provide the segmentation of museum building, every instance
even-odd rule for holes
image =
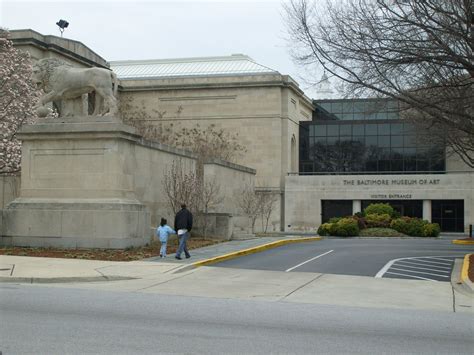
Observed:
[[[80,42],[54,36],[44,36],[32,30],[11,31],[14,46],[29,52],[35,60],[47,57],[59,57],[74,65],[82,67],[98,66],[112,69],[120,80],[119,101],[127,105],[138,118],[151,125],[171,124],[189,128],[198,124],[202,127],[211,126],[238,134],[240,144],[246,146],[246,152],[235,162],[256,170],[256,187],[277,194],[279,202],[272,215],[269,230],[300,231],[316,231],[320,224],[332,217],[349,215],[362,210],[371,202],[389,202],[403,215],[420,217],[439,224],[444,232],[467,232],[474,219],[474,171],[442,147],[432,144],[426,137],[429,132],[419,132],[400,115],[397,100],[359,99],[353,100],[327,99],[323,90],[313,101],[307,97],[296,81],[241,54],[222,57],[171,59],[108,62]]]
[[[314,101],[315,108],[311,122],[300,122],[299,137],[299,172],[288,177],[286,183],[287,230],[302,229],[323,223],[334,217],[347,216],[362,210],[371,203],[378,202],[389,203],[402,215],[422,218],[439,224],[443,232],[466,232],[473,221],[474,173],[453,155],[448,155],[445,148],[429,140],[429,131],[419,131],[402,116],[398,101],[390,99],[327,99]]]

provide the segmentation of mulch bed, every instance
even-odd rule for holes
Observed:
[[[71,249],[49,248],[12,247],[0,247],[0,255],[32,256],[37,257],[68,258],[95,260],[118,261],[126,261],[139,260],[152,257],[159,256],[159,253],[161,244],[158,242],[154,242],[149,245],[141,247],[122,249]],[[219,243],[222,242],[219,240],[200,238],[197,237],[188,239],[187,245],[189,250],[195,249]],[[167,251],[169,255],[175,253],[177,248],[177,240],[169,240]]]

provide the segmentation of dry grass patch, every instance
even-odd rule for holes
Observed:
[[[50,248],[13,247],[0,247],[0,255],[32,256],[37,257],[68,258],[95,260],[118,261],[126,261],[139,260],[159,256],[161,243],[155,241],[149,245],[141,247],[121,249],[72,249]],[[188,240],[187,245],[189,250],[196,249],[222,242],[221,240],[209,239],[198,237],[192,237]],[[167,250],[168,254],[172,254],[176,252],[177,246],[177,240],[170,240]]]

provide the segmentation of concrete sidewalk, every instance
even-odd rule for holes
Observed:
[[[447,282],[434,282],[327,274],[234,269],[203,266],[195,269],[191,264],[214,257],[251,248],[260,248],[271,242],[289,240],[289,236],[281,238],[264,238],[223,243],[191,251],[192,259],[175,260],[173,255],[165,259],[156,258],[140,261],[118,262],[9,256],[0,255],[0,281],[12,283],[49,283],[48,287],[57,287],[91,289],[120,292],[139,292],[185,296],[255,300],[379,308],[414,309],[474,313],[474,298]]]
[[[250,253],[257,252],[286,243],[304,241],[309,239],[306,237],[281,236],[277,237],[268,237],[237,241],[230,241],[190,251],[192,257],[188,259],[176,260],[173,253],[165,258],[155,257],[139,261],[121,262],[57,258],[32,257],[0,255],[0,282],[54,283],[63,282],[75,282],[110,281],[139,278],[145,278],[151,275],[176,272],[191,269],[210,259],[224,256],[235,257],[244,250]],[[312,238],[317,241],[320,238]]]

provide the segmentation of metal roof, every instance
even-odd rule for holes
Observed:
[[[278,72],[255,62],[252,58],[241,54],[234,54],[230,56],[214,57],[188,58],[155,60],[119,61],[114,61],[110,62],[110,67],[117,75],[119,79],[138,79],[197,76],[245,75],[260,74],[278,74]]]

